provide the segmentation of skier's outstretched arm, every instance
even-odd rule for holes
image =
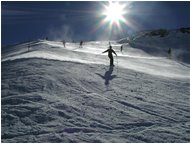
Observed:
[[[113,50],[111,51],[117,56],[116,52]]]
[[[103,52],[101,53],[105,53],[108,52],[109,49]]]

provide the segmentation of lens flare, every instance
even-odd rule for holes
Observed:
[[[104,16],[106,16],[105,20],[106,22],[110,22],[111,25],[116,23],[119,27],[120,22],[124,22],[126,21],[123,15],[127,12],[124,10],[125,6],[126,5],[122,5],[117,2],[109,2],[109,5],[104,5],[105,11],[103,13]]]
[[[95,25],[91,31],[91,33],[100,32],[102,32],[102,35],[107,35],[104,37],[108,38],[106,37],[110,38],[115,37],[119,35],[124,35],[126,31],[129,27],[135,27],[131,21],[129,21],[129,17],[131,14],[131,8],[132,2],[119,2],[113,1],[115,2],[110,1],[108,2],[101,2],[100,5],[101,5],[100,9],[97,10],[97,16],[99,19],[99,20]]]

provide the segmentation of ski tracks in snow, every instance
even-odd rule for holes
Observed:
[[[84,64],[69,62],[63,62],[39,59],[30,59],[26,60],[20,60],[3,62],[2,81],[2,119],[3,124],[2,128],[3,132],[2,137],[3,141],[15,142],[23,141],[29,138],[31,142],[35,140],[51,142],[50,140],[54,139],[62,142],[75,140],[76,142],[85,141],[83,142],[95,141],[104,142],[105,140],[119,142],[142,142],[146,141],[150,142],[165,141],[166,136],[168,142],[175,141],[184,142],[188,142],[189,109],[189,92],[188,88],[190,83],[188,81],[160,78],[129,70],[119,68],[117,73],[115,68],[110,72],[109,67]],[[110,80],[108,85],[105,83],[106,77]],[[115,78],[110,78],[111,75],[116,75]],[[108,76],[104,73],[109,72]]]
[[[118,143],[132,142],[136,143],[143,142],[182,142],[186,143],[190,141],[189,134],[190,104],[189,106],[190,96],[189,87],[190,83],[188,79],[172,78],[160,76],[156,76],[128,68],[121,68],[121,65],[111,68],[102,64],[86,64],[78,62],[68,62],[47,58],[45,59],[33,57],[31,58],[23,58],[12,60],[5,60],[2,64],[2,142],[120,142]],[[86,60],[86,53],[75,53]],[[48,52],[56,51],[60,52],[61,48],[53,49],[49,47],[51,50]],[[107,57],[103,56],[104,64]],[[67,50],[64,50],[65,53],[71,53]],[[129,66],[127,61],[125,66]],[[43,47],[44,51],[47,47]]]

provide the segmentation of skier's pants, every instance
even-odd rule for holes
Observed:
[[[110,60],[110,66],[112,66],[114,61],[113,56],[109,56]]]

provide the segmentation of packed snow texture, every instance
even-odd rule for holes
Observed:
[[[172,143],[190,143],[190,69],[189,64],[170,59],[163,55],[159,56],[153,56],[142,49],[134,48],[127,44],[124,44],[123,52],[120,51],[120,44],[112,41],[113,48],[119,56],[114,58],[115,67],[109,67],[109,60],[106,54],[100,54],[108,48],[108,41],[103,42],[97,41],[84,43],[83,48],[79,48],[79,43],[67,43],[65,48],[61,42],[41,40],[31,42],[20,44],[3,50],[2,57],[2,90],[1,95],[2,113],[2,126],[1,137],[3,143],[44,142],[53,142],[76,143],[80,142],[103,143],[124,143],[128,142],[135,143],[153,143],[157,142]]]

